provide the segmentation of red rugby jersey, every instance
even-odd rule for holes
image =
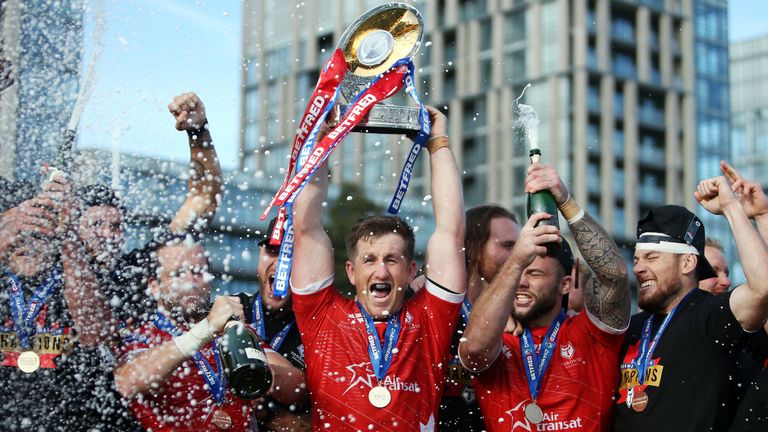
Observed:
[[[490,368],[478,374],[473,381],[473,387],[489,432],[506,431],[608,431],[611,423],[612,399],[618,378],[618,357],[624,333],[610,329],[585,311],[578,315],[566,319],[557,338],[557,347],[544,378],[537,402],[544,414],[544,421],[538,425],[528,422],[524,415],[524,409],[531,399],[518,337],[504,333],[502,352]],[[531,329],[537,349],[545,338],[548,327]]]
[[[232,422],[229,431],[241,431],[248,430],[248,419],[250,412],[249,402],[227,394],[221,408],[215,403],[197,366],[192,359],[188,359],[177,368],[166,380],[158,391],[137,396],[131,402],[130,406],[136,418],[145,430],[160,431],[218,431],[222,430],[211,423],[213,412],[222,409],[228,414]],[[173,337],[147,322],[130,335],[125,338],[121,347],[121,356],[131,356],[159,345]],[[200,351],[213,369],[217,370],[216,362],[210,342]]]
[[[373,431],[434,430],[437,420],[437,410],[442,393],[451,340],[464,295],[451,293],[428,281],[425,287],[412,298],[404,302],[400,317],[402,328],[392,363],[382,383],[391,392],[391,402],[385,408],[376,408],[368,401],[368,392],[378,383],[369,358],[364,320],[354,301],[340,295],[329,279],[302,289],[293,288],[294,311],[304,344],[307,369],[307,382],[312,401],[314,430],[351,431]],[[386,324],[382,323],[381,328],[377,325],[380,337]]]

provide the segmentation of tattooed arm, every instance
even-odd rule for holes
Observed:
[[[612,330],[622,330],[627,328],[631,312],[630,290],[627,267],[618,247],[607,232],[591,217],[578,207],[555,170],[541,163],[535,163],[530,167],[526,184],[526,192],[531,193],[548,188],[552,193],[575,238],[578,247],[586,262],[593,271],[595,276],[590,278],[584,290],[585,305],[589,313]]]
[[[177,130],[187,132],[189,137],[190,159],[188,190],[186,199],[175,215],[169,228],[174,232],[181,231],[191,228],[202,231],[212,220],[217,208],[222,185],[222,176],[219,162],[207,124],[205,108],[202,102],[195,93],[185,93],[175,97],[168,107],[175,120]]]

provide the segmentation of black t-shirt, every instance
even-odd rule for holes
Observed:
[[[733,424],[730,430],[733,432],[761,432],[768,431],[768,369],[763,369],[758,375],[747,391],[745,396],[738,408]]]
[[[284,339],[275,350],[286,358],[296,367],[302,370],[306,370],[304,358],[304,348],[298,327],[295,322],[295,315],[288,304],[286,310],[276,313],[267,309],[263,308],[267,342],[274,348],[273,344],[275,337],[290,324],[292,324]],[[266,430],[266,422],[277,413],[286,411],[296,414],[304,414],[309,412],[311,404],[307,403],[303,406],[285,405],[270,397],[265,407],[266,411],[264,416],[259,416],[259,430]],[[253,313],[255,305],[255,296],[242,293],[238,295],[244,308],[244,314],[248,322],[253,324]]]
[[[0,418],[0,430],[7,431],[23,430],[28,431],[78,431],[95,429],[121,431],[139,430],[113,385],[111,358],[103,350],[80,347],[64,298],[62,278],[57,278],[55,290],[35,319],[36,333],[31,338],[31,347],[41,358],[41,367],[37,371],[27,374],[18,369],[16,359],[19,353],[26,350],[20,346],[11,312],[8,277],[3,274],[0,292],[0,381],[3,387],[0,393],[0,404],[2,411]],[[20,283],[27,303],[41,281],[21,279]]]
[[[452,356],[448,365],[445,388],[439,409],[437,429],[443,431],[478,432],[486,430],[483,418],[471,383],[472,377],[469,371],[462,366],[458,357],[458,346],[467,324],[460,316],[452,341],[451,350]]]
[[[292,310],[287,310],[277,314],[263,307],[265,319],[265,329],[268,343],[272,346],[273,339],[279,333],[289,324],[293,323],[284,340],[276,350],[287,359],[296,367],[302,370],[306,369],[304,361],[304,349],[299,332],[298,327],[295,323],[295,316]],[[252,323],[253,312],[255,296],[242,293],[238,295],[244,307],[244,312],[247,322]]]
[[[717,296],[698,289],[682,301],[661,338],[652,356],[652,363],[647,370],[644,390],[648,397],[648,404],[644,412],[637,413],[626,404],[627,388],[636,378],[636,371],[631,364],[637,353],[644,323],[651,314],[643,312],[633,316],[620,355],[620,382],[614,412],[613,427],[614,431],[692,431],[727,430],[730,424],[729,413],[731,400],[729,378],[735,354],[746,335],[731,311],[729,304],[730,293]],[[653,321],[652,336],[664,320],[666,314],[655,314]]]

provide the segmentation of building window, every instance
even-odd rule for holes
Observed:
[[[460,16],[461,21],[468,21],[484,15],[486,11],[486,0],[459,0]]]
[[[504,77],[509,82],[516,83],[525,80],[526,76],[526,51],[523,49],[514,51],[505,54],[504,63]]]
[[[505,22],[504,27],[504,45],[513,44],[517,42],[525,41],[526,37],[526,28],[525,11],[516,11],[518,12],[507,13],[504,18]]]

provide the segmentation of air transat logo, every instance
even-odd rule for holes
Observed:
[[[532,430],[529,421],[525,418],[524,413],[524,407],[526,406],[526,402],[520,402],[514,407],[510,410],[506,412],[510,417],[512,424],[511,431],[526,431],[531,432]],[[521,421],[515,419],[517,418],[523,419]]]
[[[342,394],[346,394],[351,389],[359,384],[363,384],[370,388],[373,386],[372,381],[375,376],[372,370],[370,361],[358,364],[354,364],[346,367],[352,374],[352,378],[350,380],[350,384]]]
[[[529,401],[524,401],[519,403],[510,410],[505,413],[509,415],[512,422],[511,431],[528,431],[526,432],[540,431],[582,430],[583,426],[581,417],[572,420],[560,418],[560,414],[548,411],[544,411],[543,419],[541,423],[532,425],[525,416],[524,410]]]
[[[381,385],[392,391],[402,391],[420,393],[420,387],[418,383],[402,381],[399,377],[390,373],[379,382],[374,381],[375,375],[372,370],[372,366],[370,362],[355,364],[345,367],[352,374],[349,380],[350,384],[341,395],[343,395],[357,386],[372,388],[374,384]]]

